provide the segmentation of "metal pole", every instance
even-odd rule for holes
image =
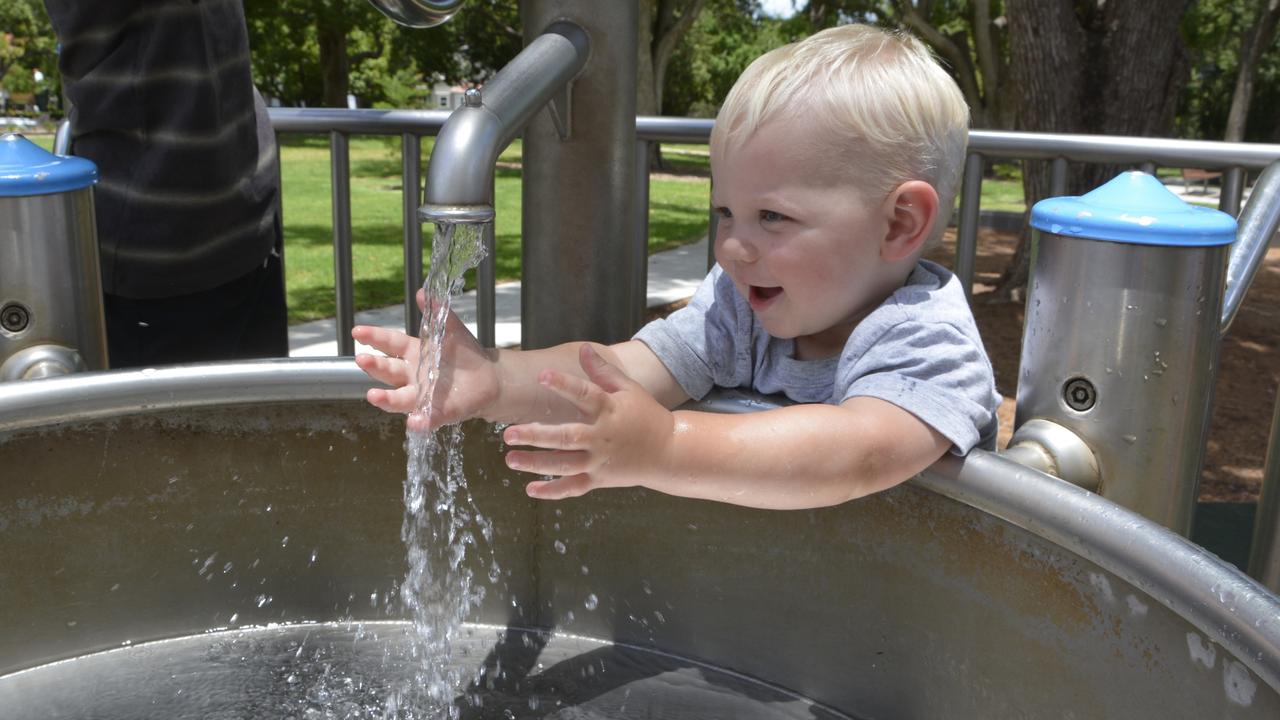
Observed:
[[[354,340],[351,336],[351,331],[354,326],[354,305],[350,192],[349,144],[347,135],[340,132],[330,132],[331,158],[331,182],[336,298],[336,337],[339,355],[346,356],[354,355]]]
[[[1219,210],[1233,216],[1239,215],[1242,201],[1244,181],[1244,170],[1240,167],[1231,167],[1224,172],[1221,182]]]
[[[417,215],[417,210],[421,203],[421,181],[420,172],[421,146],[419,137],[411,133],[402,133],[402,217],[404,241],[405,279],[405,333],[411,336],[419,335],[423,315],[416,302],[417,291],[423,286],[423,247],[422,224]]]
[[[637,139],[635,146],[635,195],[634,208],[635,228],[633,281],[633,309],[634,321],[638,327],[642,324],[647,307],[648,255],[649,227],[648,217],[649,199],[649,174],[648,159],[649,145],[648,141]]]
[[[590,39],[590,58],[572,83],[570,134],[563,140],[549,112],[538,112],[524,132],[522,246],[523,260],[522,305],[522,347],[545,347],[571,340],[620,341],[629,338],[637,328],[632,307],[634,295],[634,197],[636,120],[635,104],[638,10],[635,2],[610,3],[607,13],[596,0],[523,0],[520,5],[526,43],[532,42],[553,22],[565,20],[580,26]]]
[[[717,236],[719,215],[712,199],[714,193],[709,193],[708,201],[709,215],[707,241],[707,271],[709,272],[716,263],[715,254],[715,241]],[[711,178],[710,190],[714,190],[714,178]]]
[[[973,279],[976,261],[977,236],[980,207],[981,188],[985,161],[981,154],[971,152],[967,155],[963,173],[962,195],[958,223],[958,233],[956,250],[955,271],[965,291],[966,297],[972,297]]]
[[[1058,157],[1051,162],[1050,175],[1050,196],[1054,197],[1066,194],[1067,187],[1068,162],[1065,157]]]
[[[477,339],[483,347],[492,348],[496,346],[496,241],[495,234],[496,220],[481,224],[481,241],[486,252],[476,270],[476,305]],[[489,205],[493,205],[496,193],[495,187],[491,184],[489,195]]]

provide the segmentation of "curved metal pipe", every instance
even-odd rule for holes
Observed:
[[[429,162],[425,202],[418,215],[425,221],[482,222],[493,218],[491,193],[495,164],[501,151],[518,135],[528,121],[575,77],[586,64],[589,54],[589,43],[586,33],[576,25],[562,21],[551,25],[480,90],[469,90],[463,106],[454,111],[437,138]]]
[[[1234,319],[1274,236],[1280,226],[1280,160],[1270,164],[1262,173],[1251,192],[1250,199],[1239,218],[1237,239],[1232,247],[1227,273],[1224,303],[1220,332],[1224,334]]]
[[[150,369],[93,372],[4,384],[0,389],[0,433],[69,421],[110,417],[181,407],[197,407],[244,403],[266,403],[362,399],[371,382],[350,358],[319,360],[290,359],[172,366]]]
[[[1098,495],[986,451],[973,450],[964,459],[949,454],[912,481],[939,494],[991,514],[1081,556],[1126,581],[1183,618],[1238,659],[1270,687],[1280,689],[1280,598],[1204,549],[1169,530]]]

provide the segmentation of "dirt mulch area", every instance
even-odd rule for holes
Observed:
[[[1260,268],[1237,316],[1223,342],[1206,458],[1200,491],[1201,502],[1256,502],[1260,487],[1277,385],[1280,378],[1280,248],[1271,248]],[[1018,236],[984,229],[980,233],[975,269],[974,314],[996,374],[997,388],[1005,399],[999,411],[1001,428],[999,445],[1004,448],[1012,431],[1024,309],[1022,303],[995,300],[991,290],[1013,254]],[[953,265],[954,239],[950,232],[943,247],[929,257],[946,266]],[[662,317],[685,304],[685,300],[648,311],[646,320]]]

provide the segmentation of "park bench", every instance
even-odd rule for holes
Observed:
[[[1194,182],[1200,182],[1202,194],[1207,193],[1207,189],[1209,180],[1221,178],[1223,172],[1196,168],[1182,168],[1181,173],[1184,189],[1189,191],[1189,183]]]

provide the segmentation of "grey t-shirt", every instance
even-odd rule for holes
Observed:
[[[993,372],[959,281],[944,267],[921,260],[905,283],[857,325],[838,357],[815,360],[794,359],[794,340],[770,337],[719,265],[713,268],[687,306],[642,328],[635,336],[655,353],[689,396],[699,400],[714,387],[747,388],[766,394],[782,394],[794,402],[839,404],[854,395],[880,398],[912,413],[953,442],[952,453],[965,454],[974,446],[994,447],[1000,398],[995,389]]]

